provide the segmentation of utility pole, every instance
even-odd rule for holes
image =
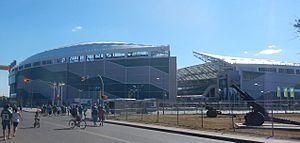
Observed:
[[[99,73],[98,76],[100,78],[102,87],[101,89],[102,89],[101,93],[101,97],[98,97],[98,103],[99,105],[100,98],[104,96],[104,83],[101,75]]]

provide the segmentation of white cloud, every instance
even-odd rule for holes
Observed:
[[[245,51],[242,53],[247,54],[248,54],[248,51]]]
[[[73,32],[77,32],[81,30],[82,30],[82,26],[78,26],[74,27],[71,31]]]
[[[262,50],[255,54],[255,56],[262,55],[270,55],[280,53],[284,50],[280,49],[276,49],[277,46],[275,45],[268,45],[266,49]]]
[[[276,49],[268,48],[270,49],[266,49],[258,52],[256,55],[268,55],[280,53],[282,52],[282,49]]]
[[[271,48],[276,48],[276,45],[269,45],[268,48],[273,49]]]

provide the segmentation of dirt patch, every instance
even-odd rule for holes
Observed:
[[[264,137],[268,137],[272,135],[271,130],[265,129],[239,129],[233,128],[233,123],[244,123],[244,116],[240,115],[233,117],[225,115],[221,115],[215,118],[211,118],[204,116],[200,114],[184,115],[158,115],[160,116],[154,115],[144,115],[138,114],[136,115],[128,115],[116,116],[112,119],[126,121],[143,123],[160,125],[165,126],[177,127],[190,129],[201,130],[213,131],[218,132],[236,134],[240,134],[252,136]],[[275,130],[274,134],[276,138],[287,139],[295,139],[300,140],[300,131],[289,131]],[[282,118],[287,119],[298,121],[300,122],[300,114],[274,114],[274,117]]]

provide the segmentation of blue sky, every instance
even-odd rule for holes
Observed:
[[[117,41],[158,45],[171,45],[171,54],[177,56],[177,66],[180,68],[200,63],[202,62],[193,56],[192,51],[206,52],[208,53],[244,57],[271,59],[283,61],[294,62],[300,63],[300,55],[296,54],[300,52],[300,38],[296,38],[295,30],[292,26],[295,18],[300,18],[299,0],[227,0],[120,0],[43,0],[0,0],[0,47],[1,51],[0,64],[9,64],[13,59],[19,62],[36,53],[50,49],[79,42],[98,41]],[[0,95],[8,94],[7,72],[0,70]]]

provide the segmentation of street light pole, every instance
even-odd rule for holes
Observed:
[[[55,82],[48,82],[49,85],[52,86],[53,90],[52,101],[52,105],[54,105],[56,93],[56,89],[57,83]]]
[[[262,90],[260,91],[263,98],[263,103],[264,105],[263,106],[265,107],[265,103],[266,105],[265,100],[265,95],[264,82],[262,85],[258,83],[254,83],[254,86],[261,87],[262,87]]]
[[[101,90],[102,89],[101,93],[101,97],[103,97],[104,93],[104,83],[101,75],[98,74],[98,78],[99,77],[101,81],[102,86]],[[99,104],[99,100],[100,100],[98,96],[98,102]]]
[[[54,105],[56,95],[56,91],[57,85],[54,81],[53,86],[53,92],[52,105]]]
[[[79,101],[78,101],[80,105],[81,103],[81,96],[82,90],[81,89],[77,90],[79,91],[79,96],[78,97]]]
[[[62,82],[58,84],[59,88],[59,100],[60,98],[59,103],[61,106],[63,102],[63,86],[66,84]]]
[[[163,114],[164,116],[165,106],[165,99],[167,95],[165,90],[164,92],[163,95]]]

